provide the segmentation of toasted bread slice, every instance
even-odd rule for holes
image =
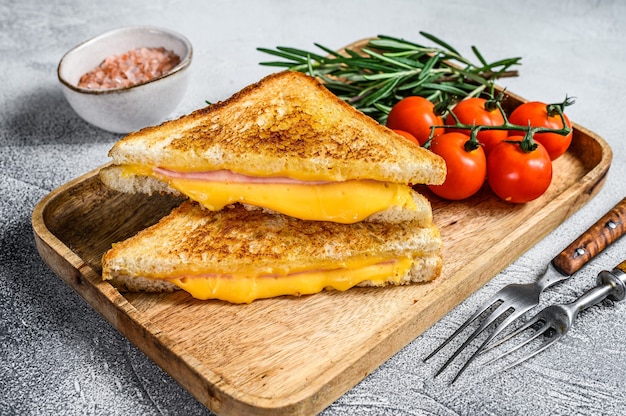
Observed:
[[[445,180],[446,169],[443,159],[398,135],[352,107],[331,93],[314,78],[298,72],[286,71],[270,75],[255,84],[248,86],[225,101],[214,104],[177,119],[129,134],[114,145],[108,154],[116,165],[157,166],[181,172],[226,170],[257,177],[286,177],[307,181],[344,181],[354,179],[371,179],[386,182],[410,184],[440,184]]]
[[[345,224],[321,221],[304,221],[280,214],[268,214],[260,210],[246,210],[241,205],[219,211],[209,211],[190,201],[186,201],[156,224],[113,246],[102,258],[102,276],[122,290],[137,291],[173,291],[181,287],[201,299],[217,298],[236,303],[248,302],[263,297],[317,293],[327,287],[343,290],[356,285],[375,286],[398,285],[432,280],[440,274],[442,263],[440,252],[442,242],[437,227],[432,224],[420,226],[413,222],[398,224],[387,224],[368,222]],[[194,291],[193,285],[204,279],[208,283],[199,291]]]
[[[113,159],[112,165],[101,170],[101,179],[108,186],[123,192],[165,192],[182,193],[212,211],[237,202],[293,216],[300,219],[352,223],[368,219],[380,221],[406,221],[430,218],[430,206],[407,185],[420,183],[439,184],[445,179],[446,168],[442,158],[414,144],[351,107],[322,86],[316,79],[297,72],[286,71],[271,75],[244,89],[227,100],[174,120],[130,134],[114,145],[109,154]]]

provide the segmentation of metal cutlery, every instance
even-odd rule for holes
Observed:
[[[486,329],[502,318],[495,328],[469,358],[453,378],[453,384],[470,364],[498,334],[532,308],[539,304],[539,299],[542,292],[549,287],[569,278],[590,260],[620,237],[626,232],[626,197],[614,207],[569,245],[550,262],[543,273],[535,282],[526,284],[511,284],[504,287],[496,293],[476,311],[453,333],[440,345],[423,360],[426,362],[440,351],[489,309],[491,310],[474,331],[453,353],[434,375],[437,376],[443,372],[467,346]]]
[[[582,310],[599,303],[606,299],[618,302],[624,299],[626,295],[626,259],[611,271],[603,271],[598,274],[596,286],[585,293],[576,300],[567,304],[558,304],[549,306],[542,310],[520,327],[498,341],[485,348],[483,352],[490,350],[504,343],[531,328],[535,330],[534,335],[488,362],[490,363],[500,359],[520,349],[543,335],[545,339],[535,350],[523,356],[507,366],[505,370],[515,366],[533,357],[547,348],[563,337],[567,333]]]

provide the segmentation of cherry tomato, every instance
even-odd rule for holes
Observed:
[[[419,141],[411,134],[405,131],[395,129],[397,130],[393,130],[393,131],[407,139],[419,145],[420,145]]]
[[[434,104],[425,98],[418,96],[410,96],[401,100],[393,106],[388,116],[386,124],[390,129],[406,131],[415,137],[421,146],[428,140],[431,131],[431,126],[438,125],[443,125],[443,118],[434,112]],[[444,128],[436,128],[434,134],[436,136],[444,133]]]
[[[447,168],[447,173],[445,181],[442,185],[429,185],[429,189],[437,195],[443,198],[451,200],[459,200],[467,198],[475,194],[481,187],[485,181],[486,171],[486,158],[483,150],[481,146],[477,146],[474,150],[468,151],[465,148],[465,144],[470,139],[468,135],[456,132],[446,133],[434,138],[431,143],[430,150],[439,155],[445,160]]]
[[[504,119],[501,113],[497,108],[491,109],[486,108],[487,100],[482,98],[471,98],[460,101],[452,110],[461,123],[471,125],[479,125],[496,126],[504,124]],[[508,132],[505,130],[483,130],[478,132],[477,138],[483,147],[487,158],[491,150],[494,146],[508,137]],[[455,124],[455,121],[451,115],[447,115],[446,124],[451,125]],[[447,128],[445,132],[458,131],[463,132],[463,130]],[[466,131],[468,135],[470,131]]]
[[[515,203],[523,203],[531,201],[543,195],[550,185],[552,178],[552,164],[549,154],[543,145],[537,142],[537,148],[529,152],[524,152],[518,143],[512,143],[508,141],[523,141],[523,136],[511,136],[508,140],[500,143],[493,148],[487,160],[487,176],[489,185],[495,194],[504,201]]]
[[[553,115],[549,115],[547,109],[547,104],[540,102],[528,102],[520,105],[509,115],[509,121],[514,124],[523,126],[540,127],[545,127],[559,129],[563,127],[562,120],[558,114]],[[546,132],[548,133],[538,133],[534,135],[534,140],[542,144],[549,153],[551,160],[554,160],[565,153],[571,143],[573,132],[571,132],[566,136],[555,133]],[[567,126],[571,128],[571,123],[564,113],[564,118]],[[519,135],[519,132],[511,131],[509,135]]]

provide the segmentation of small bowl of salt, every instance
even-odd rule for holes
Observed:
[[[101,34],[74,47],[63,56],[58,65],[57,72],[63,93],[73,110],[86,121],[107,131],[118,133],[126,133],[161,123],[167,119],[181,102],[188,87],[188,70],[192,60],[192,44],[182,35],[166,29],[147,26],[135,26],[120,28]]]

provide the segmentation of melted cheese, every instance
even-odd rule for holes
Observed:
[[[194,179],[166,178],[154,173],[149,168],[132,166],[125,169],[127,173],[153,176],[167,183],[173,188],[211,210],[221,210],[224,206],[238,202],[270,209],[300,219],[330,221],[341,223],[356,223],[378,212],[394,207],[412,210],[417,210],[410,186],[400,184],[368,180],[354,180],[313,185],[302,183],[289,184],[273,183],[240,183],[216,182]]]
[[[281,276],[245,274],[183,276],[167,279],[196,298],[201,300],[218,299],[234,303],[249,303],[257,299],[268,298],[286,295],[298,296],[318,293],[325,289],[333,289],[343,291],[365,281],[371,281],[373,285],[381,286],[388,282],[399,283],[411,267],[412,261],[409,257],[396,260],[379,262],[370,265],[371,261],[358,262],[354,261],[352,265],[330,270],[323,270],[305,271]]]

